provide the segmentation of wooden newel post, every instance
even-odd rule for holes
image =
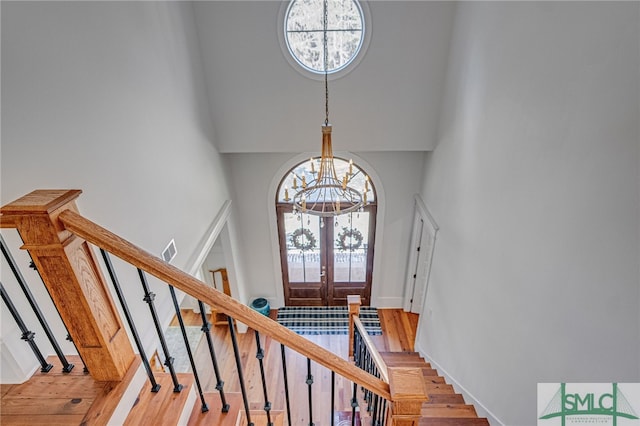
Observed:
[[[418,426],[420,421],[422,404],[428,400],[425,387],[422,371],[420,368],[392,367],[388,367],[390,392],[392,397],[390,415],[391,425],[396,426]]]
[[[361,302],[361,297],[358,295],[347,295],[347,302],[349,309],[349,357],[352,357],[354,354],[354,329],[355,325],[353,319],[354,315],[359,317]]]
[[[80,194],[81,190],[36,190],[0,209],[3,220],[15,225],[24,243],[22,248],[28,250],[60,314],[92,377],[98,381],[121,381],[135,357],[133,350],[92,249],[86,242],[66,230],[57,217],[65,210],[77,211],[75,200]]]

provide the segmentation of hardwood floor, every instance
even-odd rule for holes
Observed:
[[[293,425],[309,425],[308,399],[312,399],[312,407],[313,421],[316,426],[329,425],[332,411],[331,394],[331,371],[312,362],[311,371],[313,382],[310,397],[307,382],[307,359],[286,348],[286,364]],[[380,351],[413,351],[413,343],[419,315],[407,313],[399,309],[380,309],[379,314],[383,331],[382,336],[373,336],[374,343]],[[250,410],[263,410],[265,400],[262,387],[259,363],[256,357],[256,340],[254,331],[248,329],[247,333],[238,335],[238,345],[241,356]],[[273,410],[286,411],[281,345],[269,337],[260,336],[261,345],[264,350],[264,366],[267,384],[267,394]],[[241,392],[229,334],[228,326],[216,326],[213,333],[217,355],[225,392]],[[203,338],[195,351],[196,364],[200,367],[201,381],[206,392],[212,392],[215,388],[215,380],[206,342]],[[309,335],[304,338],[347,359],[348,355],[348,335]],[[351,411],[351,401],[353,389],[353,383],[336,375],[335,382],[335,412]],[[200,316],[188,312],[184,316],[185,324],[201,325]],[[275,319],[277,311],[271,311],[271,317]]]
[[[91,411],[91,406],[104,387],[82,373],[82,364],[76,361],[76,369],[70,374],[55,373],[61,369],[57,365],[51,373],[36,373],[30,381],[20,385],[1,385],[0,424],[7,425],[29,424],[66,425],[80,424]],[[380,351],[412,351],[418,316],[396,309],[383,309],[379,311],[383,332],[383,336],[373,336],[374,342]],[[291,425],[309,425],[307,372],[307,359],[286,348],[285,352],[292,417]],[[268,397],[274,412],[280,420],[286,417],[286,407],[281,349],[280,344],[269,337],[259,336],[264,350],[264,365]],[[246,334],[238,334],[238,345],[250,409],[264,413],[264,397],[259,363],[256,357],[256,336],[250,329]],[[225,391],[230,395],[229,401],[235,404],[242,404],[242,399],[238,397],[240,386],[228,328],[225,324],[212,327],[212,336]],[[311,362],[313,423],[317,426],[329,425],[331,413],[331,371]],[[201,424],[227,424],[222,422],[212,423],[210,415],[219,410],[215,388],[216,382],[206,340],[201,338],[194,353],[203,389],[209,394],[210,412],[198,417],[203,419]],[[348,335],[322,335],[318,336],[305,336],[311,341],[345,358],[348,353]],[[351,411],[352,383],[336,376],[335,385],[335,408],[337,412]],[[187,311],[184,315],[185,325],[201,326],[200,315]],[[228,424],[235,424],[236,418],[229,420]],[[263,423],[258,417],[255,425]],[[270,314],[275,319],[275,310]]]

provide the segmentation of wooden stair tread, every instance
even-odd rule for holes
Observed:
[[[465,402],[463,396],[460,394],[431,394],[428,401],[423,404],[464,404]]]
[[[222,413],[222,404],[219,392],[205,392],[205,399],[209,407],[209,411],[203,413],[198,400],[194,407],[188,422],[188,426],[209,426],[213,425],[220,426],[235,426],[237,421],[239,409],[243,407],[242,395],[239,393],[225,393],[226,402],[231,406],[228,413]]]
[[[461,404],[424,404],[421,411],[423,417],[467,417],[476,418],[477,414],[473,405]]]
[[[442,383],[435,384],[425,383],[425,387],[427,395],[436,394],[454,394],[455,392],[452,385],[446,384],[447,383],[441,384]]]
[[[388,367],[415,367],[431,369],[432,368],[430,364],[424,360],[424,358],[415,352],[380,352],[381,356]]]
[[[54,366],[47,374],[38,371],[27,381],[21,384],[3,385],[0,409],[0,424],[5,425],[23,424],[38,425],[77,424],[105,422],[111,417],[128,385],[133,378],[141,362],[139,357],[136,358],[121,382],[99,382],[83,371],[83,363],[78,355],[66,355],[67,361],[75,366],[69,373],[62,372],[62,365],[57,357],[49,356],[46,361]]]
[[[430,368],[424,368],[423,366],[422,371],[424,377],[425,375],[425,378],[433,376],[437,377],[439,374],[437,371],[437,370]]]
[[[250,414],[252,423],[256,426],[267,426],[267,416],[264,410],[250,410]],[[271,420],[274,426],[283,426],[285,417],[284,412],[275,410],[270,411]],[[247,424],[246,414],[243,408],[238,414],[236,426],[243,426]]]
[[[444,377],[440,376],[423,376],[423,380],[424,380],[426,384],[446,384]]]
[[[428,418],[424,417],[419,420],[419,425],[426,426],[489,426],[489,421],[485,418]]]
[[[379,352],[383,359],[388,360],[399,359],[403,359],[408,357],[417,358],[422,358],[422,356],[417,352],[411,351],[399,352],[385,351],[381,351]]]
[[[148,423],[149,419],[153,419],[156,426],[173,426],[178,424],[193,385],[194,381],[193,375],[185,373],[177,375],[179,383],[183,385],[182,392],[173,392],[174,387],[172,382],[171,375],[167,373],[156,373],[155,377],[158,383],[162,386],[158,392],[150,392],[150,383],[147,381],[140,392],[137,399],[128,416],[124,424],[133,426]],[[162,412],[162,416],[157,414]]]

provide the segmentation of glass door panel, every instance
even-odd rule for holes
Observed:
[[[334,233],[333,258],[334,265],[332,278],[334,282],[365,282],[367,273],[367,254],[369,243],[369,212],[362,212],[339,216],[334,218]]]
[[[327,306],[326,273],[326,237],[322,230],[320,218],[316,216],[293,214],[291,205],[281,204],[277,206],[281,262],[282,266],[284,295],[286,304],[292,306]]]
[[[291,213],[284,213],[284,220],[286,239],[286,250],[289,282],[302,283],[318,283],[321,279],[321,268],[320,257],[322,240],[320,237],[320,228],[318,218],[307,215],[295,215]]]

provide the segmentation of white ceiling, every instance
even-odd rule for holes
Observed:
[[[277,1],[215,1],[211,2],[194,2],[197,32],[200,40],[217,146],[221,153],[319,151],[321,136],[320,127],[324,120],[324,95],[323,82],[306,77],[295,69],[284,56],[278,35],[279,14],[284,13],[285,3]],[[375,1],[367,4],[371,19],[371,39],[368,49],[359,64],[347,75],[330,82],[330,120],[334,128],[333,141],[334,149],[341,151],[427,151],[435,147],[442,89],[444,85],[450,38],[456,3],[423,1]]]

